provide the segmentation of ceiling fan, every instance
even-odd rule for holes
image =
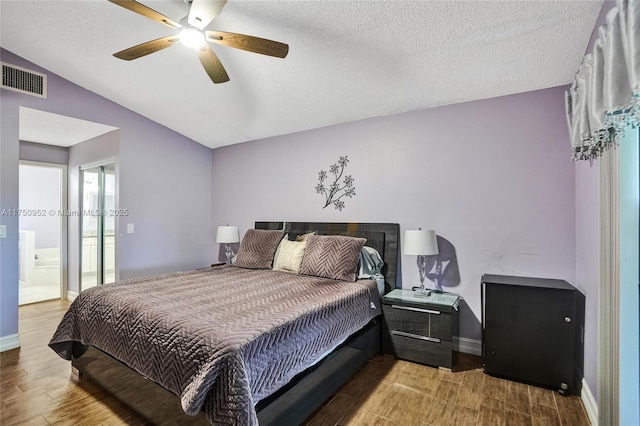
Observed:
[[[279,42],[242,34],[204,29],[221,11],[228,0],[192,0],[189,14],[177,22],[154,10],[134,0],[108,0],[111,2],[174,29],[179,30],[176,34],[143,43],[113,54],[117,59],[132,60],[161,50],[174,45],[178,40],[194,49],[198,54],[200,61],[213,83],[223,83],[229,81],[229,77],[218,57],[210,47],[209,42],[270,56],[281,58],[287,57],[289,45]]]

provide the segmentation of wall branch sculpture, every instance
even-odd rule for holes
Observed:
[[[344,204],[343,197],[351,198],[355,195],[354,178],[350,175],[345,176],[341,184],[340,180],[349,161],[347,156],[341,156],[338,162],[331,165],[328,173],[322,169],[318,174],[319,184],[315,187],[317,194],[324,194],[325,198],[325,204],[323,209],[333,204],[335,209],[342,211]],[[333,182],[325,187],[325,180],[328,183],[329,174],[332,175]]]

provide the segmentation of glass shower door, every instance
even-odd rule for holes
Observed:
[[[82,170],[81,184],[82,202],[81,265],[81,290],[115,281],[115,217],[113,213],[115,206],[115,170],[113,165],[105,165]]]

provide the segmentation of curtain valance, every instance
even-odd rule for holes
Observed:
[[[603,151],[612,145],[616,134],[622,134],[627,126],[640,127],[640,0],[617,0],[616,5],[606,14],[606,24],[598,29],[599,38],[594,43],[592,52],[586,55],[570,88],[565,92],[567,118],[571,139],[573,160],[589,160],[598,158]]]

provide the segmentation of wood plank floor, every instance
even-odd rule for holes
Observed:
[[[566,425],[590,425],[579,397],[563,397],[552,391],[494,378],[483,373],[477,357],[460,355],[453,373],[381,356],[373,359],[306,422],[306,426],[329,425]],[[70,372],[70,363],[60,358],[46,345],[70,303],[62,301],[53,301],[19,307],[21,348],[0,353],[0,425],[147,425],[146,421],[89,380],[78,378]]]
[[[590,424],[581,400],[578,396],[562,396],[553,391],[497,378],[484,374],[479,357],[459,353],[453,372],[441,370],[384,356],[373,359],[324,406],[307,422],[306,426],[331,425],[477,425],[506,425],[577,426]]]

